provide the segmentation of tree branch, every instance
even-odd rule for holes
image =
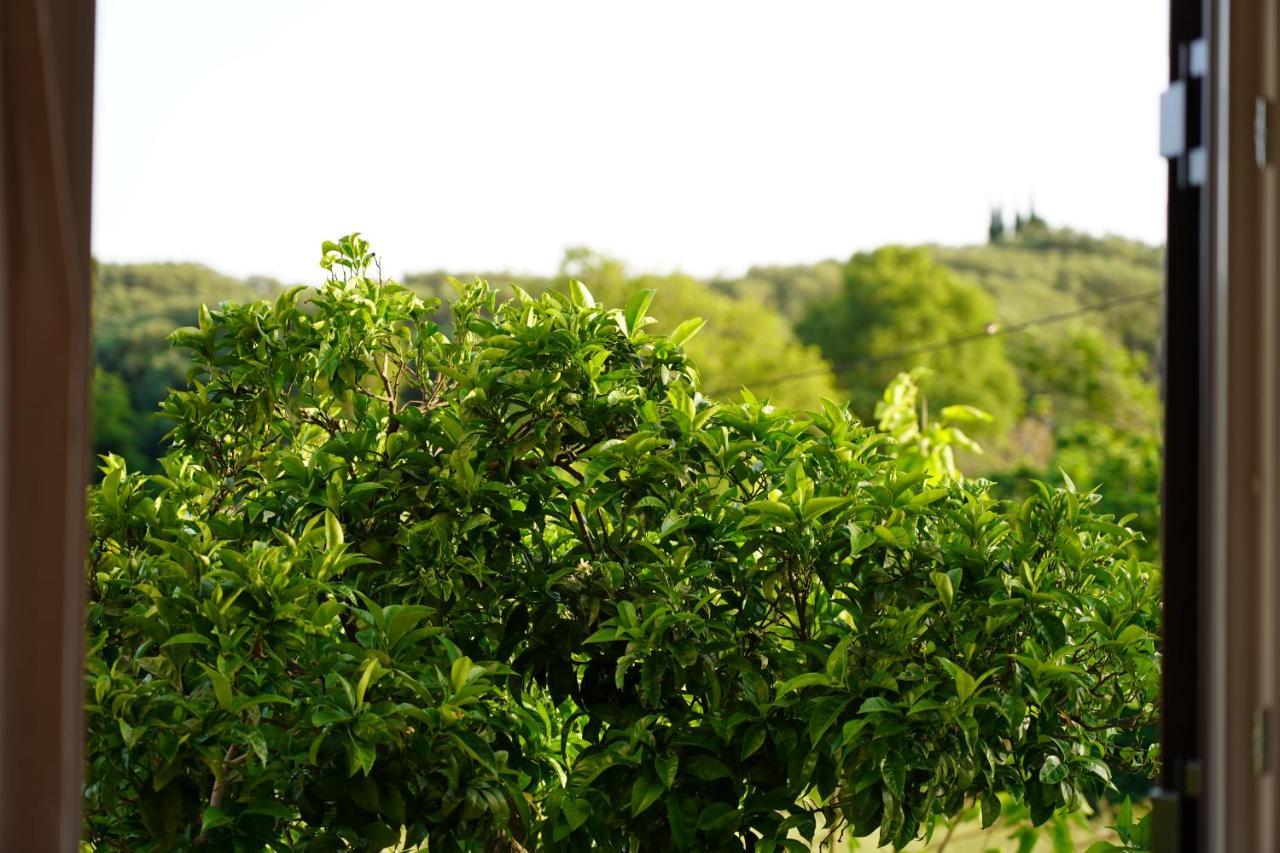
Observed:
[[[579,526],[582,540],[587,547],[593,559],[598,559],[598,552],[589,532],[585,518],[576,501],[571,499],[570,504],[576,520]]]

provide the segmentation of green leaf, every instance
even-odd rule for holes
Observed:
[[[596,304],[595,300],[588,288],[581,281],[574,279],[569,279],[569,294],[572,304],[581,308],[594,308]]]
[[[632,788],[631,801],[631,816],[635,817],[642,813],[664,795],[666,789],[662,781],[657,778],[652,771],[647,771],[638,777]]]
[[[924,490],[910,499],[909,506],[915,509],[922,509],[929,506],[944,497],[951,493],[949,489],[943,488],[937,488]]]
[[[907,769],[905,760],[901,754],[894,752],[885,757],[881,763],[881,775],[887,790],[893,795],[895,800],[901,800],[905,790]]]
[[[376,762],[376,749],[374,745],[357,739],[353,736],[348,739],[349,749],[349,776],[353,776],[358,772],[362,772],[367,777]]]
[[[1057,755],[1051,755],[1046,758],[1039,771],[1039,777],[1040,781],[1046,784],[1056,785],[1065,779],[1068,774],[1068,768]]]
[[[950,405],[942,408],[939,414],[942,421],[958,423],[978,423],[983,424],[992,422],[994,418],[990,413],[969,405]]]
[[[182,633],[172,636],[161,645],[165,648],[177,645],[214,645],[213,641],[206,636],[194,633]]]
[[[679,755],[675,753],[657,754],[654,759],[654,767],[657,777],[666,788],[671,788],[674,783],[679,763]]]
[[[118,726],[121,736],[124,741],[126,747],[132,748],[136,743],[146,727],[143,726],[136,728],[131,725],[122,718],[118,719]]]
[[[1073,761],[1083,766],[1090,772],[1099,777],[1103,782],[1109,786],[1112,782],[1112,775],[1111,770],[1106,763],[1096,758],[1088,756],[1083,756],[1073,759]]]
[[[387,489],[386,485],[382,483],[372,482],[362,482],[356,484],[348,489],[346,493],[348,500],[364,494]]]
[[[701,318],[693,318],[680,323],[671,333],[667,339],[674,345],[679,346],[684,344],[702,329],[706,322]]]
[[[266,767],[268,758],[268,749],[265,738],[261,730],[257,729],[250,729],[246,734],[246,738],[254,754],[260,761],[263,767]]]
[[[139,798],[137,810],[147,831],[162,849],[173,849],[181,817],[183,798],[177,784],[171,784],[156,792],[144,792]],[[134,814],[131,806],[130,817]]]
[[[238,713],[244,710],[267,704],[292,704],[292,699],[276,694],[261,694],[252,696],[241,696],[235,699],[230,710],[234,713]]]
[[[829,679],[836,683],[843,683],[847,672],[848,664],[848,651],[854,636],[850,635],[843,638],[836,644],[828,656],[825,666],[825,671]]]
[[[900,543],[895,533],[888,527],[881,525],[874,526],[874,534],[889,546],[900,547]]]
[[[199,663],[208,677],[218,705],[224,711],[231,710],[233,698],[232,690],[229,680],[218,670],[203,663]]]
[[[332,599],[323,602],[317,606],[312,616],[311,622],[313,626],[320,627],[328,624],[346,605],[342,602]]]
[[[382,671],[376,659],[370,657],[365,663],[361,677],[358,682],[355,691],[355,706],[357,710],[363,707],[367,690],[377,679]]]
[[[207,833],[215,829],[234,823],[234,818],[219,807],[213,806],[206,806],[202,812],[201,821],[201,833]]]
[[[331,550],[344,543],[343,530],[336,516],[331,511],[325,510],[324,517],[325,541],[327,550]]]
[[[393,646],[406,636],[419,624],[430,615],[430,611],[427,607],[415,606],[406,606],[396,612],[388,621],[386,630],[387,642]]]
[[[954,597],[954,589],[952,581],[949,575],[943,572],[934,571],[930,576],[937,591],[940,599],[945,609],[950,611]]]
[[[852,700],[852,697],[844,696],[830,696],[820,699],[811,712],[808,731],[811,744],[816,746],[822,736],[835,721]]]
[[[624,314],[628,333],[631,339],[635,339],[641,327],[641,323],[645,318],[647,312],[656,294],[656,289],[642,289],[633,294],[628,301]]]
[[[313,725],[319,727],[330,725],[336,723],[347,722],[353,719],[352,715],[348,712],[331,706],[321,706],[313,711],[310,718]]]
[[[840,496],[818,497],[811,498],[804,503],[802,510],[802,515],[805,521],[811,522],[832,511],[849,505],[853,502],[853,498]]]
[[[695,753],[687,757],[683,763],[688,773],[704,781],[712,781],[723,778],[732,778],[732,773],[724,763],[708,755]]]
[[[968,673],[963,670],[957,669],[954,676],[955,686],[957,695],[962,702],[966,701],[975,691],[977,687],[977,681]]]
[[[584,644],[593,644],[598,643],[611,642],[617,639],[618,635],[617,629],[610,627],[605,627],[598,630],[592,634],[583,641]]]
[[[761,748],[767,738],[767,731],[763,724],[752,725],[742,740],[742,745],[739,752],[739,759],[744,761]]]
[[[763,515],[780,520],[789,521],[794,520],[795,514],[789,505],[780,502],[771,500],[758,500],[745,505],[744,510],[749,514]]]
[[[823,672],[809,672],[795,676],[781,683],[776,690],[775,701],[779,700],[789,693],[812,686],[825,685],[829,684],[828,676]]]
[[[715,802],[707,805],[699,816],[698,821],[698,828],[710,832],[720,831],[736,825],[740,816],[739,810],[730,804],[721,802]]]
[[[472,671],[473,667],[471,660],[464,656],[456,659],[452,664],[450,678],[451,684],[455,693],[460,692],[466,684]]]
[[[871,697],[864,701],[859,708],[859,714],[894,712],[898,710],[896,706],[888,700],[882,697]]]
[[[667,798],[668,824],[677,849],[686,849],[691,846],[694,829],[693,823],[684,813],[684,798],[673,796]]]
[[[986,829],[993,825],[1001,814],[1001,804],[997,795],[993,790],[989,789],[982,792],[980,800],[980,809],[981,813],[980,820],[981,828]]]
[[[567,798],[562,806],[562,813],[565,817],[571,830],[576,830],[582,826],[590,816],[591,812],[590,803],[584,799]]]
[[[308,763],[313,767],[318,765],[319,753],[327,735],[327,731],[321,731],[314,736],[311,741],[308,750]]]

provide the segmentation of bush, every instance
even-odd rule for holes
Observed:
[[[1096,497],[1040,486],[1018,506],[996,502],[986,485],[899,467],[891,437],[859,425],[841,407],[800,415],[748,401],[723,407],[699,396],[696,371],[680,350],[696,320],[661,338],[644,332],[651,291],[637,294],[623,310],[597,307],[585,288],[503,301],[478,282],[451,304],[455,333],[447,339],[430,319],[439,307],[367,276],[369,248],[356,236],[324,247],[331,280],[304,301],[298,289],[266,302],[201,311],[200,324],[172,336],[194,359],[189,388],[171,394],[163,409],[175,424],[160,476],[131,474],[113,457],[91,495],[87,839],[109,849],[366,850],[430,839],[430,849],[805,849],[819,822],[901,846],[975,800],[992,820],[1002,793],[1027,804],[1037,822],[1106,791],[1111,767],[1147,767],[1146,753],[1119,745],[1123,733],[1150,720],[1157,676],[1154,570],[1126,555],[1132,533],[1090,510]]]

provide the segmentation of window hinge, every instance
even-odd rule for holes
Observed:
[[[1253,731],[1253,763],[1255,775],[1261,776],[1268,773],[1270,761],[1270,710],[1268,706],[1261,706],[1256,710]]]
[[[1267,98],[1260,96],[1255,99],[1254,123],[1253,134],[1255,161],[1258,168],[1263,169],[1269,165],[1270,159],[1269,136],[1270,114],[1270,104]]]
[[[1198,799],[1201,793],[1201,766],[1198,760],[1190,759],[1181,763],[1181,770],[1174,783],[1180,786],[1178,790],[1159,788],[1152,791],[1150,796],[1151,812],[1150,834],[1147,847],[1154,853],[1181,853],[1184,849],[1181,834],[1184,813],[1190,806],[1191,802]]]
[[[1176,791],[1157,788],[1151,792],[1149,799],[1150,805],[1150,828],[1148,840],[1148,849],[1154,853],[1181,853],[1180,832],[1182,799]]]
[[[1199,798],[1201,794],[1202,782],[1201,765],[1199,761],[1193,759],[1184,763],[1182,777],[1182,788],[1185,795],[1190,798]]]
[[[1203,101],[1201,93],[1209,65],[1207,41],[1203,38],[1179,45],[1178,72],[1160,99],[1160,153],[1176,165],[1178,186],[1199,186],[1204,184],[1207,174],[1207,159],[1201,136]]]

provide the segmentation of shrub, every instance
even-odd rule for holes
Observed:
[[[1111,766],[1145,767],[1147,754],[1118,746],[1121,733],[1149,721],[1155,689],[1154,571],[1127,553],[1132,533],[1091,510],[1096,497],[1039,485],[1021,505],[996,502],[987,485],[900,467],[890,436],[860,426],[838,405],[800,415],[755,400],[724,407],[704,398],[680,346],[699,326],[690,320],[664,338],[645,333],[649,291],[617,310],[596,306],[585,288],[497,302],[486,284],[467,285],[451,306],[455,332],[447,339],[431,320],[438,307],[368,275],[369,247],[355,235],[324,247],[331,278],[319,291],[201,312],[199,326],[172,335],[192,356],[191,382],[163,405],[175,425],[161,475],[138,476],[112,457],[91,496],[87,838],[101,849],[370,850],[429,839],[431,849],[808,849],[796,837],[841,827],[901,846],[975,800],[992,820],[1002,793],[1027,804],[1037,822],[1105,791]]]

